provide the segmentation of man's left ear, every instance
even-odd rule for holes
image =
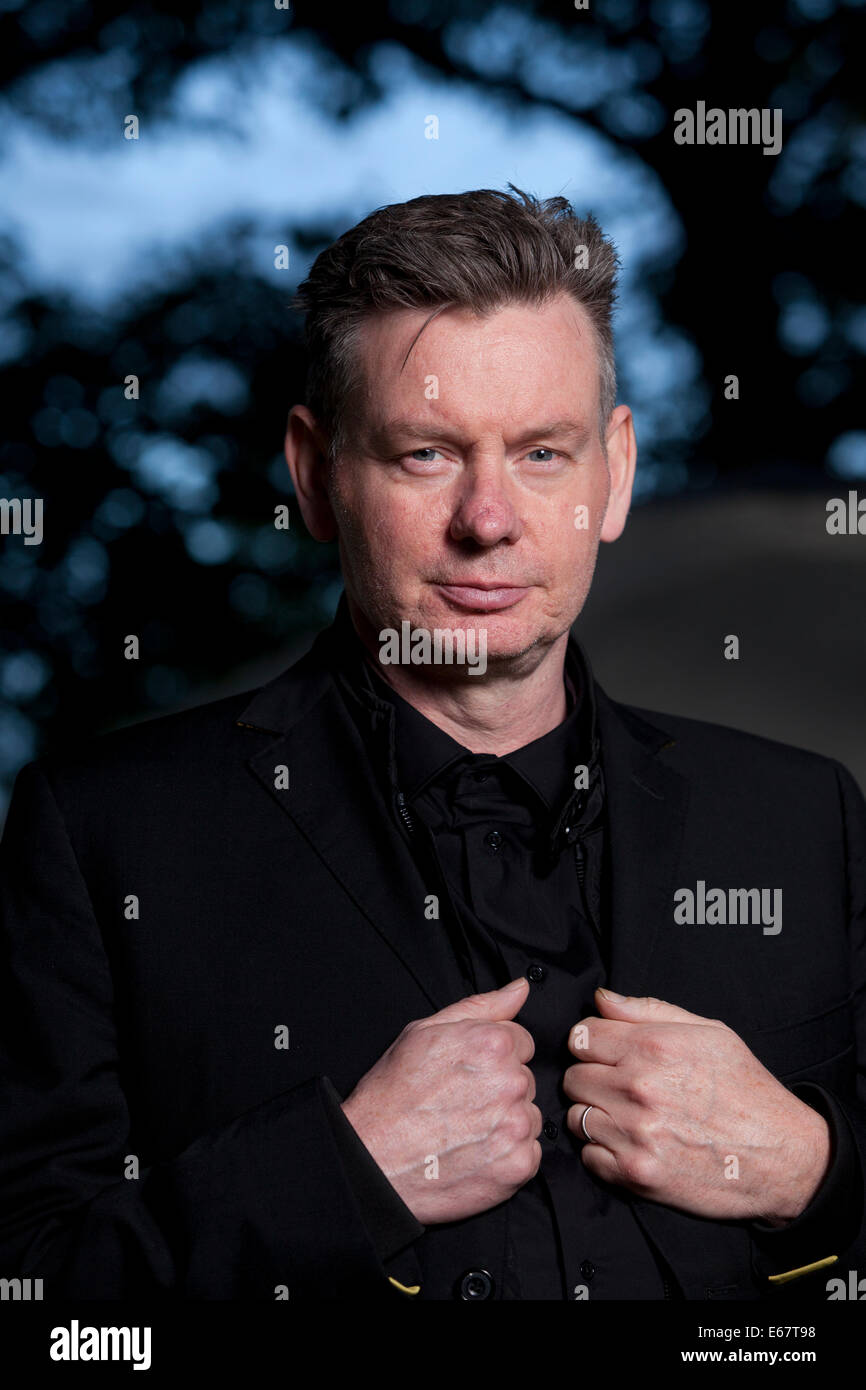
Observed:
[[[615,408],[610,417],[606,436],[610,482],[610,493],[600,536],[601,541],[610,542],[617,540],[624,529],[630,506],[636,464],[637,450],[632,412],[628,406],[620,405]]]

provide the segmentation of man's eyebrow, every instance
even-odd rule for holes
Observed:
[[[585,420],[576,421],[567,419],[562,419],[548,422],[523,432],[514,442],[520,444],[534,438],[567,437],[574,437],[578,443],[584,443],[591,435],[591,425]]]
[[[457,439],[457,435],[446,427],[406,418],[397,418],[377,424],[371,431],[372,438],[378,444],[404,437],[419,438]],[[511,443],[519,446],[532,439],[573,437],[580,446],[586,442],[592,433],[589,422],[564,419],[549,422],[524,430]]]

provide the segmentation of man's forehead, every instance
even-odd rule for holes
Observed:
[[[468,355],[449,364],[458,371],[467,390],[441,397],[438,389],[429,393],[426,384],[440,373],[439,351],[444,341],[427,338],[441,320],[449,319],[450,333],[460,335],[480,319],[465,309],[401,309],[377,314],[363,324],[368,334],[356,356],[355,425],[372,451],[384,454],[431,430],[458,441],[501,427],[504,436],[515,446],[526,436],[540,432],[555,435],[578,449],[591,435],[590,421],[597,412],[598,375],[592,324],[587,311],[570,296],[560,296],[544,306],[512,302],[482,318],[492,329],[490,358],[473,337]],[[534,322],[535,370],[526,370],[527,323]],[[496,330],[506,314],[510,319],[504,353],[496,353]],[[514,378],[514,363],[519,365],[517,376],[508,386],[501,377],[500,369]],[[549,422],[572,422],[572,429],[547,427]],[[570,342],[565,348],[562,335],[550,332],[555,324]],[[419,343],[426,348],[421,354],[415,350]],[[479,395],[479,382],[488,384]]]
[[[571,295],[561,294],[539,306],[531,302],[510,301],[494,309],[482,312],[463,306],[447,306],[391,309],[370,314],[360,323],[359,340],[362,351],[368,346],[374,347],[377,355],[399,358],[401,366],[410,359],[417,344],[453,340],[478,329],[492,337],[503,330],[524,333],[534,330],[546,333],[554,322],[576,334],[577,339],[591,343],[591,323],[587,310]]]

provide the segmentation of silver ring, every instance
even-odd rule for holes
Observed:
[[[584,1110],[581,1120],[581,1128],[586,1139],[590,1142],[594,1142],[586,1127],[586,1118],[590,1110],[595,1107],[591,1105]]]

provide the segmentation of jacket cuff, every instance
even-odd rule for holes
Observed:
[[[426,1229],[416,1218],[400,1197],[370,1153],[342,1110],[340,1097],[329,1078],[322,1077],[323,1104],[332,1126],[335,1144],[365,1226],[382,1263],[424,1233]]]
[[[800,1270],[806,1274],[809,1266],[833,1256],[840,1256],[854,1241],[860,1228],[863,1211],[863,1178],[861,1162],[851,1127],[836,1096],[815,1082],[797,1082],[789,1087],[793,1094],[824,1116],[830,1129],[831,1157],[828,1172],[808,1206],[792,1221],[783,1227],[773,1227],[763,1221],[747,1222],[752,1241],[753,1265],[758,1274],[766,1278]]]

